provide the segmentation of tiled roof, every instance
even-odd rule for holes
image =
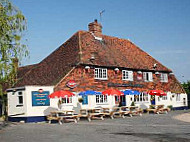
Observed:
[[[157,65],[156,71],[160,71],[171,72],[171,70],[166,67],[138,47],[134,44],[128,40],[124,39],[121,39],[114,37],[104,35],[102,36],[102,40],[96,40],[94,36],[89,32],[80,32],[80,34],[81,44],[80,44],[82,51],[82,58],[81,62],[85,64],[92,64],[94,65],[105,66],[122,67],[141,70],[156,70],[153,68],[154,64],[158,64]],[[95,58],[93,61],[89,60],[91,56],[91,54],[94,54]]]
[[[57,49],[42,61],[38,64],[28,69],[25,74],[22,78],[18,78],[18,81],[15,87],[26,85],[54,85],[58,83],[73,67],[71,66],[73,65],[78,62],[79,62],[79,45],[78,47],[79,39],[78,32],[73,35],[73,36]],[[21,74],[20,71],[22,71],[22,69],[20,70],[19,68],[18,74]],[[21,77],[20,75],[18,76]]]
[[[73,35],[73,36],[57,49],[42,61],[38,64],[30,66],[24,67],[19,68],[18,77],[18,82],[15,86],[32,85],[56,85],[73,67],[73,65],[81,64],[85,64],[101,66],[116,67],[121,67],[139,70],[154,70],[153,66],[156,62],[157,66],[156,71],[172,72],[172,71],[160,63],[148,54],[128,40],[124,39],[121,39],[104,35],[103,34],[102,39],[96,39],[90,32],[84,31],[79,31]],[[90,60],[93,53],[95,60]]]

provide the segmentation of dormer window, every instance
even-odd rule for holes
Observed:
[[[133,81],[133,71],[123,70],[122,71],[122,80]]]
[[[106,80],[107,80],[107,69],[103,68],[95,68],[94,73],[95,79]]]
[[[167,73],[160,73],[160,81],[163,82],[168,82],[168,77]]]
[[[152,72],[143,72],[143,78],[145,82],[152,82],[153,80]]]

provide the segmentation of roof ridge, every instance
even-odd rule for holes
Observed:
[[[21,69],[22,68],[24,68],[37,65],[40,63],[35,63],[37,64],[32,64],[23,66],[17,67]]]

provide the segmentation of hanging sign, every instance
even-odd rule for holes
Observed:
[[[72,89],[76,87],[77,85],[77,83],[73,80],[69,80],[66,84],[66,86]]]

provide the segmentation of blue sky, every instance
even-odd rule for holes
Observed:
[[[27,19],[28,27],[26,34],[27,41],[30,53],[30,58],[23,61],[23,65],[38,63],[52,52],[79,30],[88,30],[87,25],[95,19],[100,19],[99,14],[101,10],[105,9],[102,18],[103,34],[122,38],[129,39],[164,65],[173,70],[176,76],[181,82],[190,80],[190,5],[190,0],[11,0],[22,12]]]

